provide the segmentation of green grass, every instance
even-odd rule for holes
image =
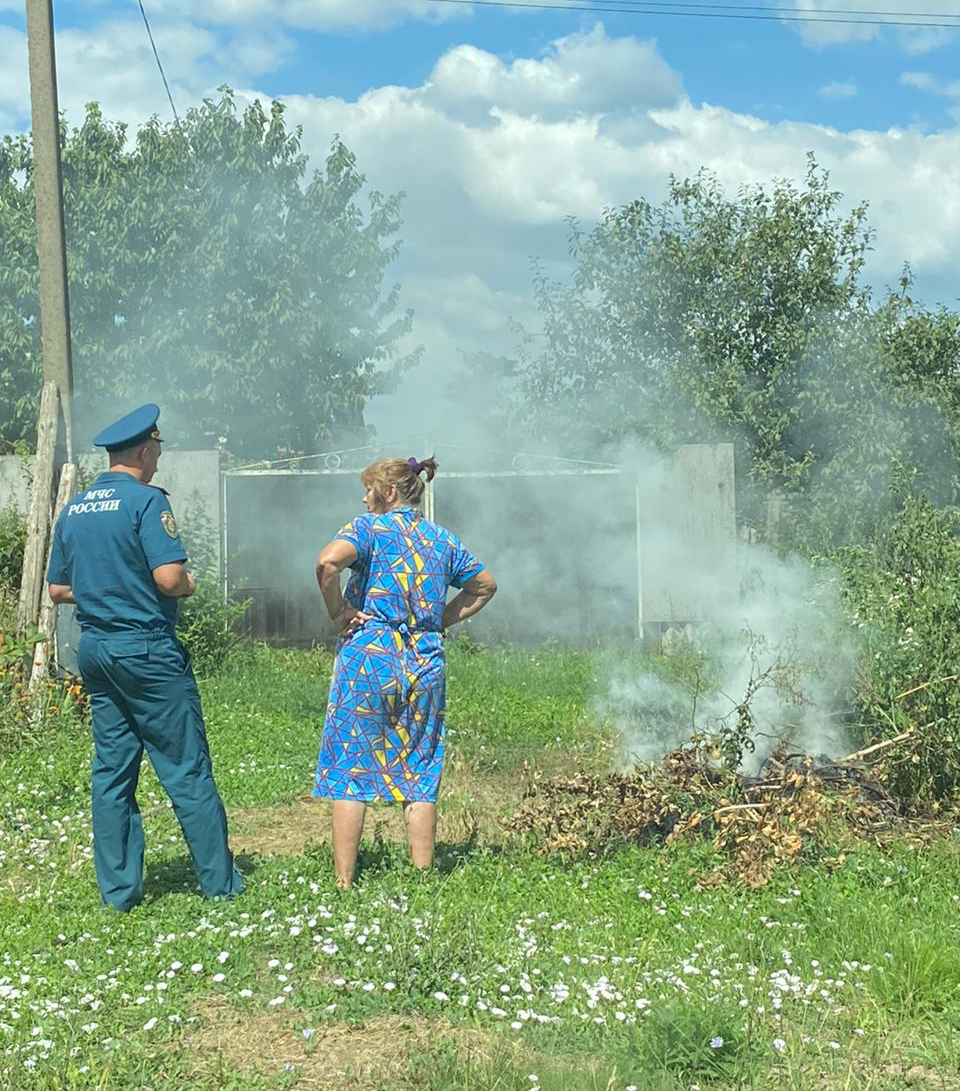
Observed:
[[[445,1091],[715,1088],[960,1087],[960,852],[951,840],[923,852],[902,844],[886,852],[866,845],[837,864],[783,871],[763,890],[696,887],[718,862],[708,845],[624,848],[600,860],[537,856],[514,844],[480,844],[458,856],[442,847],[436,872],[415,875],[397,844],[367,841],[356,890],[340,895],[332,887],[330,850],[322,845],[298,857],[244,857],[249,891],[232,903],[199,900],[176,823],[152,773],[143,775],[140,792],[148,841],[146,902],[127,917],[100,908],[90,860],[88,802],[89,736],[79,723],[0,759],[0,1087],[18,1089],[237,1089],[295,1087],[328,1028],[375,1025],[384,1016],[424,1019],[437,1030],[400,1076],[356,1079],[356,1088]],[[483,776],[572,752],[599,754],[605,730],[589,716],[593,667],[588,656],[565,652],[484,651],[457,644],[450,650],[451,755]],[[229,673],[202,683],[216,773],[229,806],[258,807],[302,796],[311,783],[330,669],[329,654],[258,651],[238,658]],[[274,1015],[280,1031],[301,1042],[302,1064],[260,1072],[258,1055],[210,1057],[194,1044],[214,1005],[256,1025]]]

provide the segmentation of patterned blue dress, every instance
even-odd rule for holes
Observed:
[[[427,520],[411,506],[358,516],[335,536],[354,545],[358,555],[345,594],[347,602],[373,617],[338,644],[313,795],[333,799],[408,801],[436,801],[444,757],[445,661],[441,619],[449,587],[458,588],[484,568],[448,529]]]

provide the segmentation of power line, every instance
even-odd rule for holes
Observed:
[[[930,14],[930,18],[952,18],[957,22],[923,22],[914,20],[861,18],[837,18],[774,13],[765,15],[728,11],[689,10],[695,7],[741,7],[737,5],[682,4],[676,8],[671,5],[652,6],[657,0],[625,0],[618,4],[616,0],[606,0],[605,4],[583,3],[578,0],[568,3],[537,2],[537,0],[425,0],[429,3],[516,9],[593,12],[677,17],[834,24],[858,25],[884,27],[905,27],[947,29],[960,29],[960,14],[943,16]],[[858,14],[855,9],[831,9],[831,11],[854,15]],[[784,11],[800,11],[804,9],[791,8]],[[397,0],[381,0],[389,3]],[[901,13],[908,16],[915,13]]]
[[[178,130],[182,132],[180,120],[159,55],[152,33],[148,18],[142,0],[138,0],[138,3],[146,29],[150,43],[175,120]]]
[[[748,11],[761,11],[770,13],[770,17],[781,18],[782,14],[801,14],[821,22],[820,15],[882,16],[881,22],[886,26],[885,17],[901,17],[911,19],[960,19],[960,12],[956,15],[942,12],[899,11],[883,9],[875,10],[844,8],[816,8],[816,9],[781,6],[773,10],[770,4],[709,3],[669,0],[604,0],[610,4],[660,8],[709,9]],[[922,23],[917,25],[926,26],[931,24]]]

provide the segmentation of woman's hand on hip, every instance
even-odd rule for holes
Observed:
[[[367,621],[371,619],[373,615],[366,613],[348,603],[332,620],[339,636],[350,636]]]

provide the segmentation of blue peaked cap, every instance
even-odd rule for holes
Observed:
[[[121,450],[152,438],[157,440],[161,439],[157,426],[160,410],[156,404],[148,403],[132,411],[100,431],[93,440],[95,446],[105,447],[109,451]]]

